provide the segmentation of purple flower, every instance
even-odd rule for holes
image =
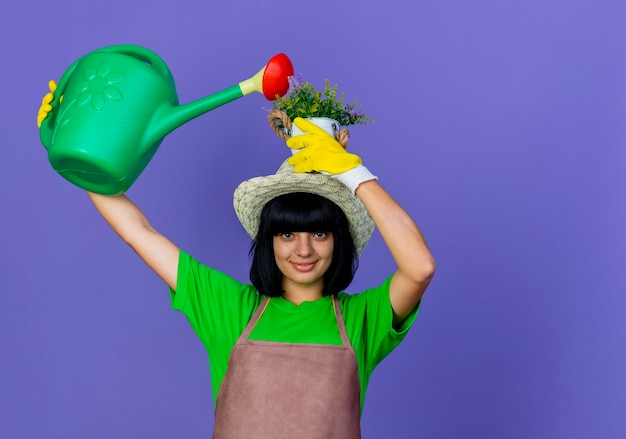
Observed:
[[[292,89],[297,89],[303,86],[304,84],[303,78],[301,73],[297,73],[299,74],[289,77],[288,80],[289,88]]]

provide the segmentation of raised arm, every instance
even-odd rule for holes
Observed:
[[[435,272],[435,262],[418,227],[408,214],[387,192],[375,179],[360,184],[355,192],[368,210],[391,253],[397,265],[398,269],[392,279],[390,289],[390,299],[394,314],[394,326],[402,323],[418,303],[430,282]]]
[[[96,208],[112,228],[141,258],[173,291],[176,287],[179,252],[178,247],[154,229],[140,209],[128,198],[124,195],[106,196],[88,192],[88,194]]]
[[[391,304],[394,312],[394,325],[400,325],[415,307],[421,298],[434,274],[435,262],[418,227],[408,214],[386,191],[369,171],[361,165],[361,158],[348,152],[332,137],[310,122],[296,117],[293,122],[306,134],[293,137],[287,140],[287,146],[298,151],[288,162],[293,165],[296,172],[310,172],[314,171],[327,173],[343,183],[360,198],[375,222],[398,267],[391,282],[390,293]]]

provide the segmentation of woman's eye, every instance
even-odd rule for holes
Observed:
[[[283,233],[279,233],[278,236],[284,238],[290,238],[294,235],[292,233],[288,232],[281,232]]]
[[[314,237],[319,238],[324,238],[328,235],[327,234],[326,232],[315,232],[313,235]]]

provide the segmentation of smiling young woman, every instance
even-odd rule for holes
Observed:
[[[346,152],[333,138],[305,121],[296,119],[294,123],[307,134],[289,139],[286,144],[301,151],[285,162],[275,175],[253,178],[242,183],[235,192],[234,207],[239,220],[252,238],[250,283],[242,283],[195,260],[154,229],[140,210],[126,196],[107,197],[90,194],[95,205],[110,225],[169,286],[173,308],[183,312],[206,348],[209,357],[214,401],[216,405],[214,438],[226,439],[247,437],[360,439],[360,417],[370,376],[375,367],[403,340],[416,317],[420,301],[434,273],[435,263],[416,224],[362,165],[359,158]],[[357,294],[344,293],[356,272],[357,260],[372,236],[375,224],[397,264],[397,270],[377,286]]]

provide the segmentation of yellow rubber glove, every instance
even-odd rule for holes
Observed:
[[[48,84],[50,92],[46,94],[43,98],[42,103],[39,109],[37,119],[37,126],[40,127],[42,123],[46,118],[48,114],[52,109],[52,106],[50,105],[54,98],[54,93],[57,87],[57,83],[52,79]]]
[[[288,163],[293,166],[296,173],[321,172],[333,175],[344,173],[362,164],[362,160],[357,155],[349,153],[332,137],[322,129],[310,122],[302,118],[298,117],[294,119],[293,123],[305,133],[288,139],[286,143],[288,147],[299,151],[288,159]]]

